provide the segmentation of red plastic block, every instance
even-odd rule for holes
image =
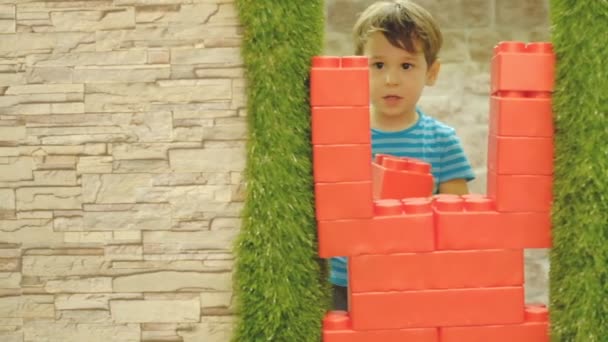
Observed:
[[[440,341],[443,342],[499,342],[549,342],[549,327],[548,323],[526,323],[517,325],[504,325],[486,326],[472,327],[440,328]]]
[[[548,308],[543,304],[530,304],[525,307],[525,320],[528,322],[549,322],[549,315]]]
[[[552,92],[554,87],[555,53],[554,55],[551,43],[535,43],[525,44],[521,42],[502,42],[495,49],[495,54],[492,60],[491,90],[493,94],[499,92]]]
[[[375,217],[371,219],[318,221],[319,257],[326,258],[340,256],[352,256],[365,254],[434,251],[434,231],[432,211],[428,200],[409,200],[403,204],[396,200],[392,204],[385,201],[375,202]]]
[[[490,105],[490,121],[489,126],[490,134],[505,136],[534,137],[552,137],[554,133],[552,106],[551,98],[500,97],[492,95]]]
[[[318,231],[318,253],[321,258],[325,258],[363,254],[372,246],[377,245],[382,243],[380,236],[372,229],[371,219],[360,219],[358,220],[342,220],[318,221],[317,225]]]
[[[411,197],[422,197],[431,196],[434,188],[434,182],[430,164],[415,159],[402,157],[395,157],[387,155],[376,155],[375,161],[372,165],[373,195],[375,199],[401,199]]]
[[[503,230],[498,229],[499,223],[499,215],[494,208],[494,201],[481,195],[454,196],[443,196],[435,197],[434,206],[434,210],[437,248],[441,250],[454,249],[454,245],[459,246],[458,242],[467,244],[471,248],[459,248],[462,249],[507,248],[496,246],[502,243],[495,235]],[[481,231],[481,239],[471,233]],[[457,241],[455,244],[453,240]]]
[[[323,321],[323,342],[401,342],[405,341],[412,342],[439,342],[438,337],[438,328],[409,329],[381,330],[375,331],[356,331],[352,330],[348,313],[343,311],[333,311],[327,313]]]
[[[442,204],[447,200],[435,201],[435,214],[437,245],[438,250],[499,249],[551,248],[551,220],[549,212],[525,212],[499,213],[494,210],[493,201],[483,197],[471,197],[461,201],[463,207],[457,207],[454,203],[449,206]],[[450,200],[457,203],[458,199]]]
[[[535,138],[527,137],[506,137],[496,136],[491,134],[489,138],[488,153],[488,169],[493,170],[500,175],[549,175],[553,174],[554,147],[552,138],[548,137]]]
[[[498,287],[523,285],[524,279],[523,271],[524,269],[523,250],[496,250],[474,251],[451,251],[424,253],[379,255],[365,255],[349,258],[349,284],[353,293],[370,292],[405,291],[412,290],[469,288]]]
[[[487,188],[488,197],[492,198],[495,202],[497,211],[502,212],[546,212],[550,211],[552,200],[552,187],[553,177],[542,175],[498,175],[490,169],[488,173]]]
[[[462,289],[392,292],[352,293],[351,298],[351,316],[353,328],[359,330],[395,329],[449,326],[515,324],[524,322],[524,294],[523,287],[501,287],[497,288]]]
[[[346,57],[341,58],[337,57],[327,57],[319,56],[313,58],[311,72],[310,101],[312,107],[321,106],[369,106],[369,75],[368,58],[360,56]]]
[[[372,184],[367,180],[362,182],[323,183],[315,183],[315,207],[317,220],[333,220],[348,219],[371,218],[373,214],[372,193]]]
[[[440,341],[443,342],[507,342],[549,342],[549,324],[547,319],[539,321],[529,317],[528,313],[532,310],[542,310],[542,308],[526,307],[525,319],[525,323],[514,325],[471,326],[467,327],[452,327],[440,328]],[[547,313],[546,306],[543,311]]]
[[[314,180],[316,183],[327,182],[338,182],[367,181],[371,180],[371,145],[367,144],[361,145],[317,145],[313,146],[313,162]]]
[[[312,144],[317,145],[348,144],[371,144],[370,123],[370,115],[369,106],[363,107],[312,107]]]
[[[384,200],[375,202],[374,210],[375,215],[372,221],[372,229],[382,239],[379,248],[370,249],[368,254],[381,253],[395,253],[432,251],[435,247],[434,224],[432,211],[429,198],[414,198],[401,201],[402,214],[395,212],[391,212],[389,208],[392,205]],[[397,203],[392,204],[393,208],[399,208]]]

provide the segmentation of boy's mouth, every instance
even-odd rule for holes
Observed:
[[[398,100],[402,98],[401,96],[395,95],[386,95],[388,96],[384,96],[383,99],[388,100]]]
[[[383,97],[383,101],[385,105],[391,107],[400,105],[402,102],[402,97],[397,95],[388,95]]]

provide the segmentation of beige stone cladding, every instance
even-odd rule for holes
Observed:
[[[173,341],[228,342],[233,328],[232,244],[240,228],[240,213],[243,205],[246,123],[244,71],[239,49],[243,37],[233,0],[0,0],[0,342]]]

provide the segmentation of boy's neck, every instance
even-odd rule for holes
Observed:
[[[372,110],[370,119],[371,128],[383,131],[393,132],[400,131],[407,129],[415,125],[419,119],[419,115],[416,111],[405,113],[401,115],[389,116],[379,114]]]

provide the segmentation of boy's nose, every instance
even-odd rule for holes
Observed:
[[[399,83],[398,78],[395,74],[388,72],[385,77],[385,83],[388,85],[395,85]]]

